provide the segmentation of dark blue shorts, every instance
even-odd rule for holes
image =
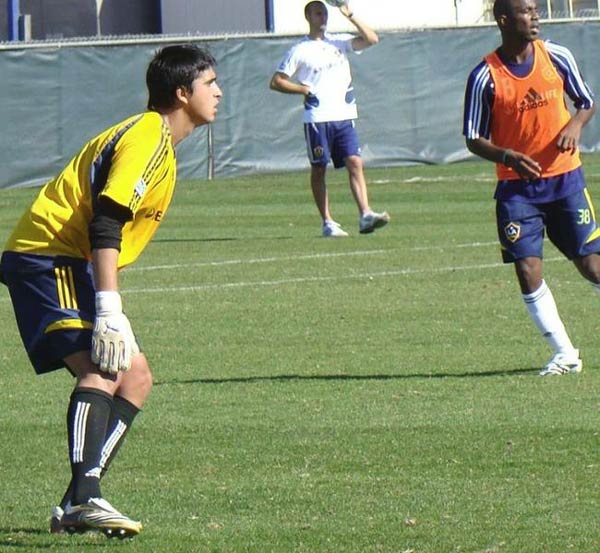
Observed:
[[[0,263],[3,280],[8,287],[19,331],[24,345],[35,371],[39,374],[55,370],[65,366],[63,359],[70,354],[91,349],[91,340],[95,310],[95,293],[91,265],[83,259],[67,257],[54,257],[4,252]]]
[[[496,204],[497,227],[504,262],[509,263],[527,257],[543,257],[543,242],[546,230],[550,240],[568,259],[572,259],[600,252],[600,229],[597,223],[593,206],[587,190],[585,189],[561,199],[546,203],[538,204],[498,200]]]
[[[332,159],[335,168],[340,168],[345,166],[345,159],[349,156],[353,155],[360,156],[361,152],[359,144],[358,137],[353,120],[316,123],[306,123],[304,127],[308,156],[311,165],[327,165]]]

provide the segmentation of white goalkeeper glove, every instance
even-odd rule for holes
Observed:
[[[122,304],[120,294],[115,291],[98,291],[95,297],[96,315],[92,337],[92,345],[91,356],[94,363],[98,364],[101,371],[111,374],[116,374],[119,370],[126,371],[131,367],[132,356],[138,354],[140,351],[128,319],[122,311]]]

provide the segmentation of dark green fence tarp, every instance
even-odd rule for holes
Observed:
[[[42,47],[0,50],[0,122],[0,187],[40,185],[61,169],[83,144],[96,133],[131,114],[146,109],[145,68],[152,55],[165,42]],[[351,58],[359,111],[358,130],[367,166],[386,166],[413,163],[448,163],[469,158],[462,135],[462,113],[465,82],[470,70],[500,42],[495,26],[382,33],[379,44]],[[302,98],[269,91],[268,83],[282,55],[299,37],[266,36],[205,41],[188,37],[172,41],[206,43],[218,60],[217,73],[224,95],[212,130],[214,143],[214,174],[216,178],[251,173],[296,170],[308,167],[301,120]],[[574,54],[588,83],[597,94],[600,89],[600,68],[595,57],[600,37],[600,21],[543,24],[543,36],[567,46]],[[208,172],[208,128],[200,128],[177,148],[179,177],[206,179]],[[597,151],[600,146],[600,127],[596,118],[584,131],[582,150]]]

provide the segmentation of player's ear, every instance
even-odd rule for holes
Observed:
[[[506,29],[508,24],[508,16],[505,14],[503,14],[499,16],[497,20],[497,24],[500,29]]]
[[[178,101],[182,103],[187,104],[188,103],[190,94],[188,90],[184,87],[178,87],[175,92],[175,96],[177,100]]]

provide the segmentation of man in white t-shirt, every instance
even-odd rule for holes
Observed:
[[[349,236],[333,218],[330,211],[325,177],[327,165],[331,159],[335,168],[347,167],[350,187],[360,213],[359,233],[366,234],[386,225],[391,220],[387,212],[377,213],[370,209],[359,143],[354,122],[358,115],[353,90],[351,73],[347,53],[358,53],[379,41],[376,32],[357,19],[347,3],[339,7],[340,12],[356,27],[359,36],[327,34],[328,10],[322,1],[310,1],[305,7],[305,17],[309,24],[309,33],[285,54],[270,82],[271,89],[288,94],[300,94],[304,96],[304,129],[311,169],[311,185],[314,198],[322,219],[322,235],[326,237]]]

